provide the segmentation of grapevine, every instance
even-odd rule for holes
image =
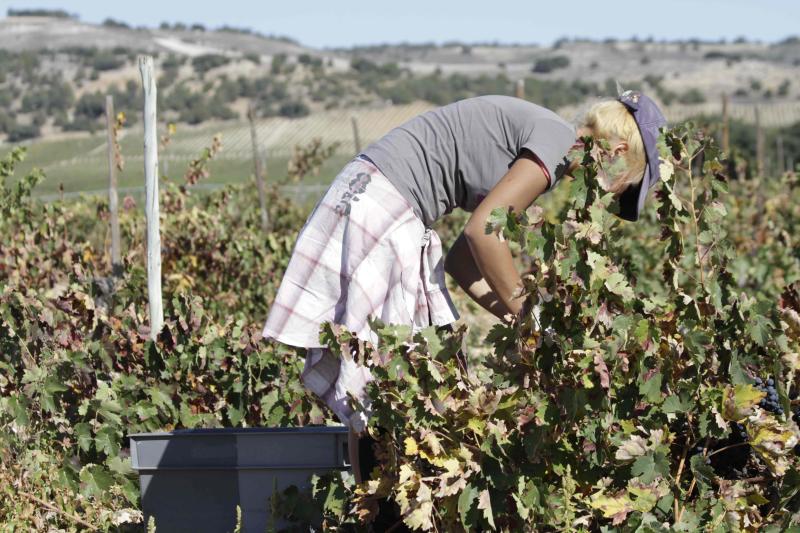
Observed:
[[[796,525],[800,504],[800,427],[800,248],[794,236],[800,229],[800,187],[792,174],[758,184],[727,181],[715,143],[687,123],[664,132],[659,143],[663,175],[640,222],[626,225],[614,217],[614,199],[596,185],[596,162],[587,148],[575,180],[566,180],[526,214],[493,212],[488,230],[501,233],[521,258],[530,312],[515,324],[494,324],[486,336],[474,336],[476,318],[469,313],[450,330],[433,328],[417,331],[373,320],[380,349],[331,324],[320,333],[334,349],[352,348],[378,379],[368,385],[374,411],[369,430],[377,437],[380,462],[373,481],[357,486],[351,476],[317,475],[310,492],[287,490],[272,501],[275,511],[326,530],[367,531],[376,498],[387,497],[400,505],[406,526],[425,531],[670,531],[783,531]],[[44,173],[13,177],[25,150],[17,149],[0,161],[0,520],[22,530],[73,528],[84,522],[102,530],[142,524],[137,481],[130,469],[127,433],[179,428],[306,425],[338,422],[301,384],[302,359],[288,347],[264,342],[259,331],[307,212],[270,189],[271,232],[261,232],[258,202],[247,186],[232,186],[205,194],[188,194],[192,186],[164,185],[162,223],[165,324],[156,341],[149,341],[146,316],[143,221],[137,208],[121,211],[124,274],[108,303],[92,281],[108,274],[103,222],[96,217],[105,199],[40,203],[31,196]],[[209,161],[220,147],[215,141],[193,164],[186,181],[206,180]],[[446,220],[437,229],[446,243],[454,240],[460,225]],[[52,512],[37,501],[53,502],[62,512]],[[452,290],[461,308],[464,296]]]

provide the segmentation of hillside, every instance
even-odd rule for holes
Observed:
[[[0,21],[0,48],[14,52],[29,51],[56,50],[72,47],[93,47],[104,49],[123,47],[149,52],[174,52],[190,56],[212,53],[254,53],[264,55],[283,53],[295,55],[309,50],[287,39],[280,39],[248,33],[244,30],[203,31],[199,27],[194,30],[180,28],[134,28],[110,19],[101,25],[85,23],[75,19],[40,16],[8,16]]]
[[[440,47],[426,46],[366,47],[355,50],[339,50],[378,62],[393,61],[418,73],[426,73],[438,68],[445,72],[506,74],[515,78],[529,75],[532,68],[539,64],[537,75],[545,79],[579,80],[601,84],[608,78],[633,81],[662,76],[664,88],[679,93],[698,88],[706,97],[717,97],[723,92],[756,99],[771,88],[774,97],[784,79],[795,80],[800,70],[800,41],[790,38],[781,43],[772,45],[742,41],[731,43],[692,41],[685,42],[631,41],[616,41],[562,40],[549,47],[452,44]],[[752,90],[752,80],[760,81],[761,90]],[[785,96],[798,94],[799,87],[794,87]]]
[[[262,147],[274,158],[272,169],[281,169],[298,139],[307,141],[313,133],[326,143],[339,142],[336,162],[354,153],[350,117],[360,120],[362,144],[368,143],[421,110],[479,94],[515,94],[522,79],[525,98],[555,110],[571,121],[593,97],[615,94],[617,80],[627,88],[644,88],[660,103],[670,121],[720,114],[722,93],[730,95],[730,117],[738,121],[733,136],[744,157],[754,157],[756,140],[751,127],[758,106],[762,125],[773,129],[767,136],[767,158],[782,135],[784,162],[774,168],[790,168],[800,157],[800,148],[790,132],[799,130],[800,117],[800,38],[788,38],[774,44],[747,42],[672,42],[563,39],[552,46],[449,43],[380,45],[342,49],[312,49],[286,37],[266,36],[241,28],[208,29],[198,25],[164,24],[157,28],[135,28],[115,19],[92,25],[67,16],[9,16],[0,21],[0,143],[31,143],[31,157],[26,164],[44,166],[53,179],[44,192],[54,194],[62,181],[67,192],[102,188],[104,160],[105,95],[113,95],[116,110],[126,114],[125,137],[138,140],[142,99],[136,56],[142,52],[155,56],[158,70],[159,121],[180,125],[171,156],[179,166],[190,160],[217,130],[223,132],[225,166],[215,174],[227,182],[249,174],[248,106],[255,108]],[[122,151],[135,159],[141,146],[125,141]],[[126,183],[138,183],[138,164],[126,179]]]
[[[113,19],[97,26],[68,17],[10,16],[0,21],[0,104],[0,131],[11,142],[68,131],[92,131],[102,127],[104,94],[113,93],[118,107],[135,120],[140,101],[136,55],[143,52],[155,55],[159,69],[160,106],[163,120],[195,124],[210,120],[244,119],[250,101],[261,117],[280,116],[291,118],[336,108],[375,107],[424,100],[437,105],[476,94],[495,93],[514,94],[516,80],[525,79],[526,98],[556,109],[580,104],[588,98],[615,92],[615,80],[628,87],[646,86],[665,106],[718,103],[723,92],[732,96],[734,104],[798,102],[800,98],[800,40],[790,37],[777,44],[752,43],[742,40],[731,43],[692,41],[687,42],[562,40],[549,47],[529,45],[465,44],[381,45],[348,49],[319,50],[305,47],[289,38],[266,36],[244,29],[161,24],[160,28],[133,28]]]

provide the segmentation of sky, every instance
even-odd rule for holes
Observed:
[[[596,0],[430,0],[237,0],[135,0],[61,0],[0,0],[0,11],[4,15],[8,8],[59,8],[78,15],[82,21],[99,23],[109,17],[137,26],[157,27],[162,21],[202,24],[210,28],[226,25],[249,28],[267,34],[288,36],[315,48],[348,47],[356,45],[409,42],[494,42],[549,45],[561,37],[607,38],[676,39],[700,38],[705,40],[732,39],[743,36],[750,40],[773,42],[800,33],[800,0],[671,0],[628,2],[603,2]]]

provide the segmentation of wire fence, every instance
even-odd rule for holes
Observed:
[[[357,142],[364,146],[376,140],[393,128],[436,106],[426,102],[416,102],[411,104],[362,109],[330,110],[295,119],[276,117],[258,119],[255,124],[261,152],[268,158],[289,158],[295,146],[308,143],[313,138],[320,138],[323,145],[338,144],[335,155],[355,155]],[[214,158],[223,161],[249,161],[252,157],[252,148],[248,121],[225,121],[192,126],[181,126],[165,151],[159,155],[159,160],[182,164],[198,156],[215,134],[221,133],[223,148]],[[787,126],[800,121],[800,101],[777,101],[758,104],[731,101],[728,106],[728,117],[750,124],[756,123],[756,108],[760,116],[761,126],[767,128]],[[705,115],[721,115],[722,102],[718,101],[689,105],[674,105],[662,107],[669,122],[679,122],[694,116]],[[99,138],[96,146],[80,155],[45,166],[45,170],[73,165],[105,165],[106,142]],[[142,135],[141,126],[122,131],[124,159],[130,164],[141,164],[143,157],[139,141]],[[573,117],[581,107],[569,106],[557,110],[563,117]],[[359,140],[355,140],[353,124],[354,120],[357,125]]]
[[[308,142],[311,138],[320,138],[325,145],[338,143],[337,154],[355,153],[356,149],[351,120],[357,121],[361,145],[365,145],[379,138],[394,127],[436,106],[425,102],[417,102],[407,105],[387,106],[382,108],[326,111],[295,119],[276,117],[256,120],[256,128],[261,147],[269,156],[290,156],[294,146]],[[196,156],[208,143],[214,133],[222,133],[224,148],[218,155],[218,159],[248,159],[252,156],[249,125],[246,121],[229,121],[197,126],[184,126],[160,159],[181,160]],[[760,104],[730,102],[728,112],[731,119],[737,119],[750,124],[755,124],[756,107],[759,109],[762,127],[781,127],[800,122],[800,101],[780,101]],[[707,102],[702,104],[664,106],[665,117],[671,122],[678,122],[699,115],[720,115],[722,102]],[[98,146],[71,160],[61,161],[56,165],[64,165],[74,161],[103,160],[106,148],[104,142],[98,141]],[[571,118],[580,106],[568,106],[556,110],[563,116]],[[124,136],[139,139],[141,135],[140,128],[132,128],[124,132]],[[127,160],[141,159],[141,153],[124,154]]]
[[[281,194],[299,203],[303,203],[317,200],[327,189],[329,185],[325,184],[290,184],[277,187]],[[45,202],[54,201],[58,199],[74,199],[97,196],[104,197],[108,197],[108,188],[91,190],[37,195],[36,198]],[[143,197],[145,190],[145,186],[138,186],[136,187],[119,187],[117,192],[121,195],[128,195],[136,197]],[[199,183],[192,186],[193,189],[211,191],[225,187],[227,184],[213,183]]]

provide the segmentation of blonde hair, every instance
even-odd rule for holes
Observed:
[[[630,111],[620,102],[616,100],[603,100],[592,105],[583,118],[583,126],[591,130],[593,137],[606,139],[609,143],[615,140],[625,141],[629,149],[624,153],[625,171],[613,176],[608,176],[611,182],[606,184],[606,189],[611,192],[620,193],[631,185],[638,183],[642,180],[646,162],[645,149],[639,129]]]

